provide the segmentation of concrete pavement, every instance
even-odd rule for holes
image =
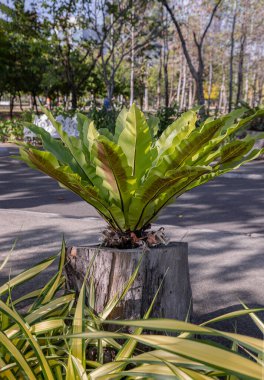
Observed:
[[[262,190],[264,183],[264,162],[256,161],[234,173],[189,192],[172,205],[160,216],[158,223],[166,226],[167,233],[172,240],[181,240],[189,242],[189,261],[194,303],[194,316],[196,321],[204,319],[206,315],[213,315],[236,308],[240,299],[251,305],[264,305],[264,195]],[[93,209],[69,192],[60,188],[49,178],[29,169],[21,163],[7,156],[15,150],[11,146],[0,159],[0,262],[2,262],[15,239],[18,238],[16,248],[4,270],[0,275],[0,283],[10,275],[14,275],[43,259],[59,251],[61,239],[64,233],[68,245],[83,245],[97,242],[98,234],[105,224]],[[41,282],[45,283],[49,275],[55,270],[54,266],[45,272]]]

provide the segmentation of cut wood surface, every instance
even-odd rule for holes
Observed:
[[[153,317],[174,318],[184,320],[191,310],[191,289],[189,276],[188,259],[188,247],[187,243],[180,242],[178,243],[172,243],[166,246],[151,249],[143,254],[142,249],[128,249],[122,250],[113,248],[97,247],[69,247],[67,250],[67,264],[65,268],[68,288],[79,291],[82,285],[84,277],[92,260],[93,260],[87,281],[89,282],[92,275],[95,286],[95,310],[97,313],[101,312],[108,302],[111,299],[117,294],[121,294],[125,284],[131,277],[143,255],[142,261],[137,275],[129,291],[108,318],[130,319],[141,318],[149,307],[163,279],[163,282],[156,301],[151,316]]]

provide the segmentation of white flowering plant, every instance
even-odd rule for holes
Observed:
[[[77,126],[77,117],[76,115],[72,117],[60,115],[59,115],[54,119],[62,125],[63,131],[67,133],[67,135],[77,137],[79,136],[79,132]],[[56,139],[60,137],[57,131],[50,120],[46,114],[44,114],[40,116],[35,116],[33,120],[33,124],[43,129],[51,135],[51,137]],[[29,128],[25,127],[24,130],[24,139],[27,140],[33,140],[38,136],[33,132],[29,129]]]

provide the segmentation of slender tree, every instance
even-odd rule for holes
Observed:
[[[237,92],[236,105],[238,105],[239,101],[242,100],[242,95],[244,72],[243,73],[244,65],[244,56],[246,40],[246,33],[243,33],[240,39],[239,59],[238,64],[237,83],[238,83],[237,88]]]
[[[204,60],[203,47],[206,36],[209,30],[215,15],[221,3],[221,0],[218,0],[213,8],[209,18],[209,20],[203,32],[199,39],[195,31],[193,33],[194,42],[197,50],[196,58],[198,62],[198,68],[195,68],[194,60],[192,58],[187,46],[185,38],[180,24],[168,1],[169,0],[160,0],[170,15],[179,37],[183,51],[185,57],[191,73],[196,83],[196,93],[198,102],[202,107],[205,103],[204,94],[204,88],[203,84],[204,76]],[[204,114],[205,111],[203,106],[200,113]]]
[[[169,52],[168,32],[168,18],[167,13],[162,17],[163,19],[163,64],[164,84],[164,101],[165,108],[166,110],[169,106],[169,75],[168,70]]]
[[[235,36],[235,31],[237,15],[237,10],[236,8],[237,4],[235,1],[234,5],[234,9],[232,21],[231,34],[231,39],[230,37],[231,42],[230,53],[229,72],[229,99],[228,108],[229,112],[230,112],[232,108],[233,98],[233,64],[234,56]]]
[[[103,23],[106,29],[111,18],[111,12],[113,11],[119,15],[123,13],[123,17],[119,17],[118,23],[114,22],[113,34],[108,35],[104,42],[104,47],[101,51],[101,60],[104,78],[107,89],[107,94],[109,102],[111,103],[115,85],[115,78],[118,70],[129,56],[131,60],[131,66],[132,72],[130,76],[130,87],[133,92],[130,96],[130,100],[134,99],[134,82],[135,56],[139,57],[144,50],[149,50],[155,43],[155,41],[160,32],[161,27],[157,22],[157,16],[146,0],[133,0],[133,2],[128,1],[126,10],[124,2],[112,3],[116,6],[107,13],[103,13]]]

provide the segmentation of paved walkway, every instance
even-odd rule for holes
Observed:
[[[189,260],[194,302],[194,316],[196,321],[203,319],[205,315],[219,313],[237,308],[240,299],[252,305],[264,305],[264,196],[263,192],[264,178],[264,161],[256,161],[233,174],[190,192],[173,205],[159,218],[158,222],[166,226],[167,234],[174,240],[181,240],[189,242]],[[0,159],[0,263],[4,258],[14,241],[18,237],[16,248],[0,277],[0,283],[10,275],[14,275],[59,251],[61,238],[64,233],[68,245],[84,245],[88,243],[95,243],[104,223],[90,207],[85,205],[70,193],[58,188],[56,184],[40,174],[29,169],[22,164],[5,156],[14,150],[10,148]],[[55,270],[54,266],[45,272],[41,282],[45,283],[48,277]]]

